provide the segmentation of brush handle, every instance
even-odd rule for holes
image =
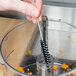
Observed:
[[[43,38],[41,30],[40,23],[38,18],[36,18],[38,25],[39,30],[40,34],[41,40],[43,40]],[[35,7],[35,3],[34,0],[33,0],[33,4]]]

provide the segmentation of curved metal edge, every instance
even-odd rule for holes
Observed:
[[[6,34],[3,38],[1,42],[0,48],[0,52],[1,58],[3,62],[2,64],[7,66],[9,68],[14,72],[17,74],[19,74],[23,76],[26,76],[24,75],[28,76],[28,74],[23,74],[25,73],[20,72],[15,69],[10,65],[6,62],[3,56],[1,49],[1,47],[5,38],[10,32],[18,27],[24,25],[25,24],[32,23],[28,21],[28,22],[25,23],[25,22],[18,24],[6,33]],[[26,21],[27,21],[27,20],[26,19]],[[29,76],[30,76],[30,75],[29,74]]]
[[[0,63],[1,65],[5,65],[1,55],[1,52],[0,54]]]
[[[26,76],[24,75],[28,76],[28,74],[23,74],[25,73],[20,72],[15,69],[10,65],[6,62],[2,54],[1,47],[3,42],[5,38],[11,31],[20,26],[26,24],[30,23],[28,22],[26,23],[21,23],[17,25],[7,32],[5,36],[3,38],[1,42],[0,48],[0,52],[1,56],[3,62],[2,65],[5,65],[9,68],[14,72],[17,74],[19,74],[23,76]],[[57,75],[58,76],[65,76],[72,73],[76,71],[76,68],[72,70],[63,74]],[[62,22],[68,24],[72,26],[71,24],[68,23],[63,21],[55,20],[52,19],[47,21],[53,21]],[[73,26],[75,29],[76,27]],[[37,75],[32,75],[35,76]],[[31,76],[30,74],[29,76]]]
[[[70,26],[74,28],[76,28],[75,25],[73,25],[67,22],[63,21],[60,19],[57,20],[53,19],[47,19],[47,21],[50,21],[61,22]]]
[[[70,26],[76,29],[76,27],[73,25],[67,22],[63,21],[61,21],[61,19],[56,20],[52,19],[48,19],[47,21],[50,21],[61,22],[68,25],[69,26]],[[76,71],[76,68],[75,68],[70,71],[66,72],[63,74],[55,75],[58,76],[65,76],[71,74]]]

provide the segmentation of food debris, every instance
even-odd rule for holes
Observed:
[[[31,50],[29,50],[29,55],[31,55]]]
[[[66,69],[70,66],[65,64],[64,64],[63,63],[61,67],[64,69]]]
[[[65,72],[64,70],[63,73]]]
[[[20,65],[17,69],[18,71],[23,72],[23,67],[20,67]]]
[[[28,72],[31,70],[28,68],[27,69],[27,74],[32,75],[32,72]]]
[[[56,74],[56,71],[53,73]]]
[[[70,71],[70,69],[67,69],[67,71]]]
[[[67,37],[70,38],[70,36]]]
[[[59,67],[55,65],[53,66],[53,70],[57,70]]]
[[[28,72],[27,74],[32,75],[32,72]]]
[[[61,55],[62,53],[64,52],[60,50],[61,51],[59,51]]]
[[[29,71],[29,68],[27,68],[27,71]]]

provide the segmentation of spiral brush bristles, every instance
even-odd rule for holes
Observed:
[[[53,66],[53,57],[49,54],[47,43],[46,41],[43,41],[41,40],[41,47],[42,47],[42,51],[43,51],[44,58],[46,63],[46,62],[47,68],[52,67]],[[49,64],[51,65],[49,66]],[[50,63],[51,63],[51,64]]]

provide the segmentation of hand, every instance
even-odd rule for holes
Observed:
[[[15,10],[20,12],[26,14],[26,16],[29,21],[33,21],[33,23],[37,23],[36,18],[37,17],[38,17],[40,22],[42,18],[42,0],[35,0],[35,6],[33,5],[33,1],[31,0],[0,0],[0,9],[1,11],[10,10]]]

